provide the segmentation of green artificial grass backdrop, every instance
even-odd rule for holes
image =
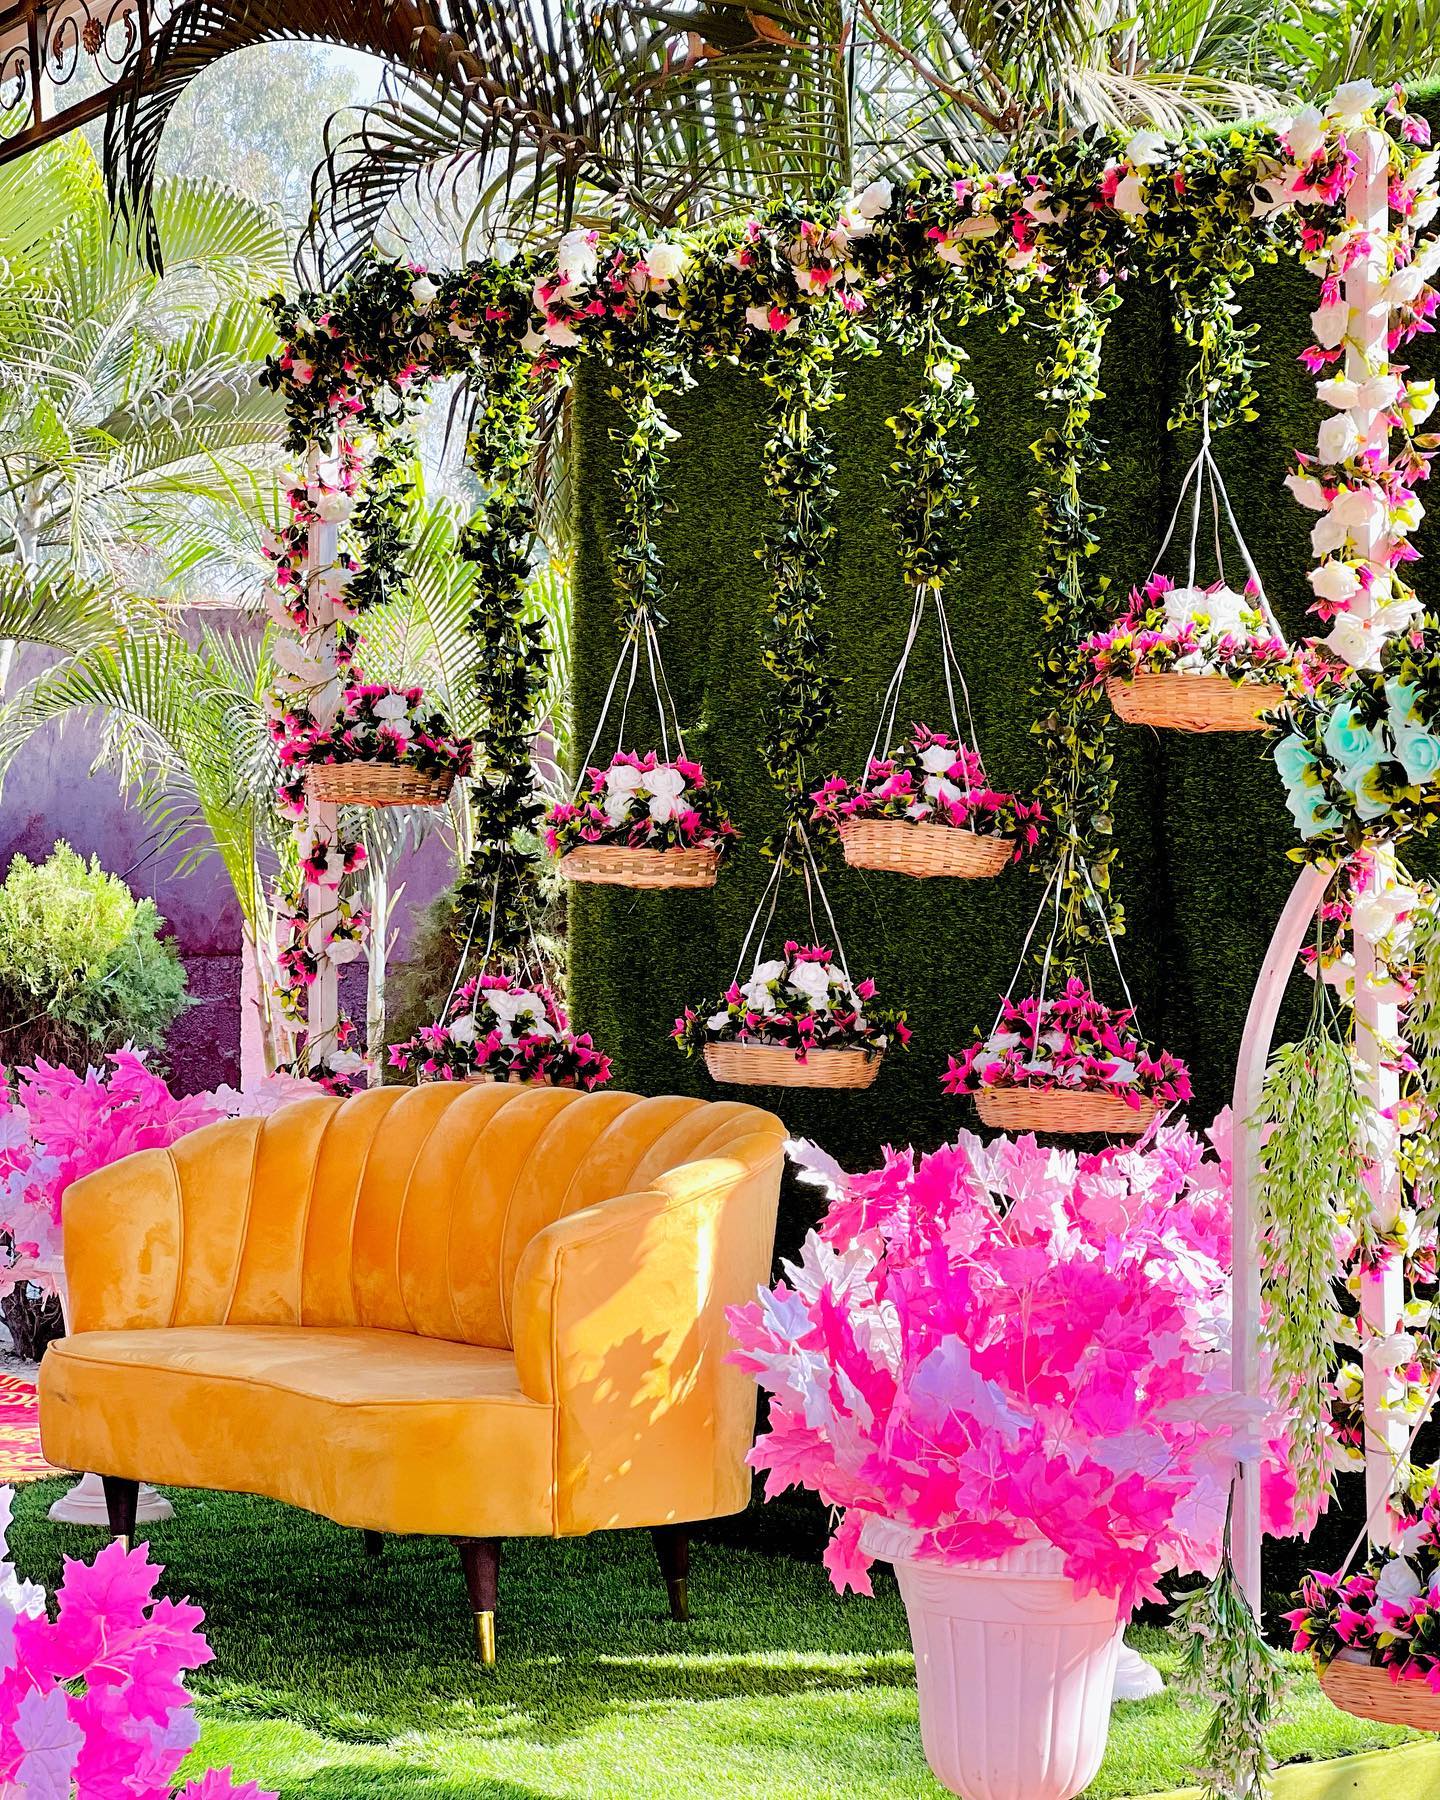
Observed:
[[[672,1624],[647,1532],[602,1532],[579,1540],[507,1542],[500,1591],[498,1671],[480,1669],[457,1554],[442,1538],[389,1539],[379,1560],[366,1558],[360,1534],[266,1500],[173,1489],[174,1520],[142,1529],[165,1594],[201,1605],[215,1659],[190,1680],[202,1729],[192,1769],[221,1765],[291,1800],[941,1800],[921,1752],[913,1660],[902,1606],[888,1569],[876,1569],[874,1599],[835,1595],[824,1573],[808,1515],[780,1526],[785,1504],[701,1531],[693,1562],[691,1624]],[[1166,1695],[1115,1710],[1106,1762],[1088,1800],[1162,1792],[1186,1784],[1204,1720]],[[1322,1758],[1399,1742],[1414,1734],[1357,1720],[1332,1709],[1301,1659],[1291,1659],[1295,1677],[1271,1744],[1280,1760]],[[45,1513],[63,1485],[48,1481],[19,1489],[9,1543],[20,1574],[56,1588],[63,1554],[90,1561],[106,1540],[102,1530],[51,1523]],[[1171,1674],[1178,1647],[1164,1631],[1139,1629],[1130,1640]]]
[[[722,366],[668,408],[679,435],[667,481],[673,506],[660,534],[673,596],[663,650],[689,749],[721,783],[744,840],[712,892],[641,892],[578,885],[571,890],[572,1000],[577,1019],[614,1058],[617,1084],[652,1091],[717,1092],[700,1062],[686,1062],[666,1034],[683,1006],[713,1000],[730,978],[769,868],[757,852],[780,812],[756,754],[768,684],[758,651],[767,580],[756,555],[769,507],[761,463],[768,391],[748,373]],[[1245,1012],[1265,947],[1297,870],[1285,852],[1298,842],[1263,734],[1195,736],[1116,725],[1118,890],[1129,920],[1120,955],[1146,1034],[1191,1064],[1198,1124],[1227,1104]],[[972,1107],[939,1091],[945,1059],[990,1022],[1015,969],[1042,883],[1033,870],[1012,869],[995,882],[931,881],[846,870],[838,859],[826,883],[853,975],[875,975],[882,1001],[905,1005],[915,1036],[908,1055],[893,1049],[866,1094],[738,1088],[855,1167],[888,1143],[930,1146],[975,1123]],[[981,500],[949,599],[988,772],[997,786],[1027,793],[1039,775],[1032,725],[1036,627],[1032,444],[1046,422],[1035,392],[1039,339],[981,324],[963,332],[981,420],[970,441]],[[814,773],[859,773],[909,614],[887,512],[888,416],[917,385],[917,368],[893,354],[846,363],[843,400],[826,417],[837,451],[840,504],[824,617],[845,682],[838,721],[820,746]],[[1312,521],[1282,485],[1294,447],[1313,449],[1323,410],[1296,356],[1307,343],[1318,283],[1288,259],[1261,270],[1240,292],[1243,315],[1258,324],[1260,420],[1219,436],[1215,454],[1270,597],[1287,633],[1306,634]],[[1197,437],[1165,427],[1184,368],[1164,293],[1136,284],[1109,326],[1097,423],[1110,463],[1089,489],[1106,510],[1095,571],[1110,575],[1115,602],[1149,573]],[[577,390],[576,728],[580,744],[590,743],[619,646],[612,568],[616,402],[606,370],[588,366]],[[936,645],[922,638],[899,717],[943,723]],[[802,882],[788,881],[771,939],[811,936]],[[637,686],[623,748],[658,748],[653,712]],[[1096,992],[1119,1004],[1120,986],[1104,952],[1090,961]],[[1297,978],[1279,1032],[1283,1039],[1302,1024],[1306,982]],[[780,1248],[791,1248],[814,1205],[792,1198]],[[1419,374],[1440,370],[1432,338],[1419,338],[1407,353]],[[1428,522],[1417,536],[1422,554],[1440,555]],[[596,749],[602,761],[620,746],[608,733]],[[1227,551],[1227,574],[1240,587],[1244,571]],[[1429,597],[1430,563],[1420,563],[1417,586]]]

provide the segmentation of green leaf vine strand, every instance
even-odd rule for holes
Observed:
[[[478,569],[468,628],[484,647],[479,680],[486,711],[475,737],[471,795],[474,847],[455,893],[455,933],[486,948],[489,964],[511,968],[523,964],[539,901],[539,852],[524,846],[543,810],[534,779],[533,756],[537,704],[546,687],[545,625],[542,619],[526,619],[526,595],[535,525],[535,507],[529,471],[537,427],[534,388],[518,364],[486,362],[483,366],[484,396],[468,446],[469,461],[486,489],[486,498],[464,533],[460,554]]]
[[[764,379],[772,390],[771,433],[764,450],[765,475],[776,499],[773,517],[757,555],[767,566],[771,582],[770,604],[761,646],[763,664],[776,679],[776,690],[764,713],[761,752],[766,770],[783,797],[786,818],[771,842],[775,853],[793,862],[796,842],[804,844],[811,807],[809,761],[817,740],[834,714],[839,683],[830,661],[830,640],[819,622],[824,598],[824,568],[836,530],[835,511],[837,496],[832,442],[820,419],[836,397],[831,346],[813,341],[778,344]]]
[[[1342,1226],[1362,1235],[1371,1210],[1365,1175],[1366,1109],[1357,1086],[1351,1055],[1328,1003],[1324,983],[1318,976],[1310,1026],[1300,1041],[1280,1046],[1267,1068],[1260,1107],[1251,1128],[1260,1133],[1260,1177],[1256,1199],[1263,1296],[1267,1301],[1261,1342],[1269,1358],[1274,1391],[1287,1397],[1292,1411],[1293,1469],[1301,1509],[1331,1492],[1331,1390],[1338,1360],[1337,1338],[1344,1324],[1336,1240]]]
[[[920,394],[886,421],[895,439],[896,454],[889,464],[890,507],[905,585],[942,595],[959,559],[961,532],[980,502],[966,440],[979,424],[975,390],[964,370],[968,354],[943,334],[936,305],[928,306],[915,330],[900,340],[904,346],[922,351],[925,382]]]
[[[1104,693],[1086,684],[1078,647],[1085,636],[1106,624],[1103,578],[1092,582],[1087,566],[1097,547],[1096,526],[1103,513],[1087,492],[1088,479],[1107,468],[1103,445],[1090,428],[1092,410],[1103,394],[1100,384],[1101,356],[1107,322],[1119,300],[1116,292],[1071,285],[1047,302],[1044,311],[1052,346],[1038,367],[1041,393],[1058,415],[1031,447],[1041,471],[1033,496],[1041,527],[1040,565],[1035,592],[1041,608],[1034,732],[1041,742],[1045,769],[1037,796],[1048,824],[1049,867],[1060,867],[1056,896],[1059,920],[1051,966],[1063,974],[1076,972],[1090,946],[1124,930],[1123,907],[1112,897],[1114,772],[1110,739],[1113,719]],[[1044,937],[1038,933],[1037,960],[1046,954]]]

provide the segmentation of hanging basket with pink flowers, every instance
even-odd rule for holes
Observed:
[[[980,1035],[960,1057],[951,1057],[941,1083],[947,1093],[973,1097],[982,1122],[1005,1133],[1027,1131],[1055,1135],[1099,1134],[1142,1137],[1166,1111],[1190,1098],[1190,1080],[1185,1066],[1167,1053],[1150,1049],[1135,1026],[1135,1010],[1107,923],[1104,932],[1127,1005],[1113,1010],[1097,999],[1082,976],[1073,973],[1061,985],[1051,986],[1052,959],[1059,925],[1062,860],[1052,874],[1021,954],[1019,966],[988,1034]],[[1037,927],[1054,894],[1055,920],[1041,965],[1037,993],[1015,999],[1014,991]],[[1103,923],[1104,910],[1091,885],[1090,893]]]
[[[854,784],[834,775],[813,795],[815,824],[837,828],[848,866],[925,878],[983,879],[996,876],[1036,838],[1041,810],[991,786],[985,774],[963,674],[956,655],[943,596],[930,588],[918,587],[902,652],[882,701],[880,721],[861,778]],[[896,739],[898,707],[909,663],[929,605],[934,607],[950,714],[950,731],[914,724],[907,737]],[[958,716],[962,706],[967,720],[963,731]]]
[[[1153,568],[1143,587],[1132,589],[1125,613],[1113,626],[1088,638],[1080,648],[1090,667],[1092,685],[1102,684],[1117,716],[1127,723],[1198,733],[1265,730],[1265,717],[1285,704],[1284,679],[1294,659],[1272,612],[1213,455],[1207,409],[1203,418],[1200,450],[1183,478],[1176,507]],[[1188,498],[1190,502],[1188,566],[1183,584],[1160,572]],[[1197,556],[1207,491],[1209,500],[1208,532],[1217,576],[1209,585],[1197,583]],[[1227,525],[1247,572],[1244,590],[1236,593],[1225,577],[1223,538]]]
[[[715,885],[722,857],[737,836],[715,786],[700,763],[687,756],[682,731],[661,662],[658,638],[650,611],[640,607],[632,618],[591,745],[569,797],[551,807],[544,820],[545,845],[563,875],[576,882],[644,889],[704,889]],[[661,750],[639,753],[622,747],[630,703],[643,656],[663,740]],[[622,744],[604,765],[593,760],[624,677],[625,683],[616,732]]]
[[[306,797],[321,803],[383,807],[442,805],[448,800],[457,778],[469,774],[473,752],[470,743],[453,735],[442,713],[424,706],[424,691],[418,687],[403,688],[356,679],[344,688],[337,714],[323,723],[307,705],[293,701],[271,728],[282,763],[281,802],[291,812],[302,813]]]
[[[798,847],[805,881],[812,941],[786,940],[779,956],[765,958],[765,941],[773,920],[793,838],[788,833],[741,949],[731,984],[715,1003],[684,1010],[671,1034],[687,1055],[701,1054],[714,1081],[725,1084],[844,1089],[868,1089],[892,1040],[905,1044],[910,1036],[903,1012],[878,1007],[874,980],[853,981],[808,841],[801,835]],[[822,944],[813,906],[818,892],[835,948]],[[747,978],[741,979],[752,943],[756,953]]]

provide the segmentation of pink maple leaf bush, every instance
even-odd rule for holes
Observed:
[[[951,1056],[941,1082],[946,1093],[963,1096],[998,1087],[1098,1091],[1119,1097],[1136,1110],[1148,1101],[1164,1106],[1189,1101],[1192,1089],[1186,1065],[1166,1052],[1153,1050],[1138,1036],[1131,1009],[1109,1009],[1093,995],[1080,977],[1071,977],[1059,993],[1043,997],[1030,995],[1016,1002],[1004,998],[996,1027],[973,1043],[959,1058]]]
[[[115,1540],[88,1565],[67,1557],[53,1620],[48,1614],[44,1589],[17,1577],[5,1546],[14,1492],[0,1488],[0,1730],[0,1793],[12,1800],[278,1800],[251,1783],[236,1785],[229,1771],[210,1771],[174,1793],[174,1777],[200,1734],[183,1678],[214,1655],[200,1631],[204,1613],[197,1606],[154,1596],[159,1567],[150,1563],[145,1545],[128,1552]]]
[[[1089,663],[1094,685],[1113,677],[1128,681],[1142,673],[1220,673],[1237,682],[1249,679],[1278,681],[1294,656],[1265,614],[1258,586],[1251,580],[1241,595],[1220,580],[1206,587],[1178,585],[1166,575],[1152,575],[1142,588],[1132,589],[1125,613],[1114,625],[1083,640],[1080,656]]]
[[[788,1049],[803,1063],[812,1050],[862,1050],[869,1058],[882,1055],[894,1039],[907,1048],[911,1034],[903,1011],[876,1004],[876,984],[870,977],[854,983],[828,947],[785,942],[782,957],[757,962],[747,983],[733,982],[714,1005],[686,1009],[672,1027],[671,1036],[687,1055],[700,1054],[710,1044],[732,1042]]]
[[[126,1049],[108,1057],[109,1069],[90,1068],[82,1074],[38,1059],[34,1066],[9,1073],[0,1066],[0,1231],[10,1239],[10,1261],[53,1260],[59,1256],[63,1196],[71,1183],[140,1149],[166,1147],[188,1133],[227,1116],[266,1111],[318,1090],[310,1081],[275,1075],[245,1095],[227,1088],[185,1097],[174,1096],[165,1081],[147,1066],[144,1054]]]
[[[455,992],[445,1019],[422,1027],[415,1038],[389,1046],[389,1065],[405,1073],[413,1069],[419,1082],[448,1081],[484,1078],[530,1082],[595,1090],[611,1078],[610,1058],[596,1047],[590,1034],[575,1032],[558,998],[544,983],[525,983],[507,975],[482,975],[468,981]]]
[[[1088,1155],[1044,1149],[1030,1136],[985,1143],[969,1133],[930,1155],[890,1150],[879,1170],[850,1176],[803,1143],[796,1158],[829,1185],[830,1209],[775,1287],[728,1314],[739,1362],[771,1396],[769,1428],[749,1454],[771,1497],[796,1484],[844,1512],[824,1556],[836,1588],[870,1592],[862,1530],[870,1518],[910,1527],[920,1556],[963,1565],[987,1561],[1028,1540],[1055,1544],[1079,1588],[1117,1594],[1122,1614],[1158,1592],[1160,1573],[1217,1568],[1235,1457],[1262,1458],[1267,1530],[1294,1530],[1294,1482],[1285,1472],[1283,1416],[1231,1388],[1229,1168],[1184,1127],[1166,1127],[1145,1150],[1114,1148]]]
[[[841,825],[855,817],[915,822],[1016,839],[1016,855],[1036,844],[1044,815],[1039,805],[1022,803],[1012,794],[994,789],[986,777],[979,753],[951,736],[917,723],[906,740],[884,757],[871,758],[863,778],[854,785],[835,775],[811,795],[816,823]]]
[[[547,813],[543,828],[548,853],[558,858],[579,847],[604,844],[655,851],[708,848],[723,856],[738,834],[702,765],[682,756],[666,762],[653,751],[643,754],[619,751],[606,767],[590,766],[575,800],[557,803]]]
[[[1432,1487],[1418,1507],[1397,1519],[1393,1550],[1376,1552],[1359,1571],[1348,1575],[1311,1571],[1302,1583],[1294,1608],[1283,1616],[1292,1629],[1292,1648],[1327,1663],[1343,1650],[1357,1653],[1388,1673],[1392,1682],[1420,1681],[1440,1695],[1440,1486]]]

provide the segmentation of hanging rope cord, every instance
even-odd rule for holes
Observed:
[[[957,741],[971,748],[979,759],[983,772],[983,761],[964,673],[954,649],[952,632],[943,595],[917,586],[901,654],[883,696],[875,735],[862,772],[860,787],[862,794],[869,788],[872,767],[883,744],[887,758],[893,744],[904,678],[923,623],[927,603],[933,600],[940,635],[942,664],[951,724]],[[955,689],[958,683],[968,730],[961,730],[956,703]]]
[[[642,650],[659,724],[663,760],[668,763],[672,761],[670,745],[672,729],[678,757],[687,757],[683,732],[663,664],[655,624],[647,608],[641,607],[629,622],[590,744],[578,766],[570,793],[571,804],[578,799],[609,719],[622,676],[628,671],[615,737],[616,751],[623,751],[626,722],[640,670]]]
[[[1283,633],[1271,609],[1262,582],[1236,518],[1211,447],[1212,439],[1208,403],[1203,406],[1200,448],[1183,476],[1173,514],[1152,566],[1148,580],[1158,572],[1175,535],[1193,481],[1186,586],[1194,589],[1202,507],[1208,482],[1217,575],[1222,582],[1226,581],[1222,540],[1222,511],[1238,549],[1250,583],[1255,587],[1254,606],[1278,640],[1285,641]]]
[[[791,824],[776,855],[772,870],[747,930],[739,952],[732,982],[737,985],[753,942],[756,951],[750,974],[761,964],[765,945],[777,908],[791,842],[798,837],[806,894],[807,911],[813,940],[817,944],[822,940],[814,907],[817,892],[827,921],[838,962],[848,984],[851,978],[843,943],[812,848],[802,826]]]

